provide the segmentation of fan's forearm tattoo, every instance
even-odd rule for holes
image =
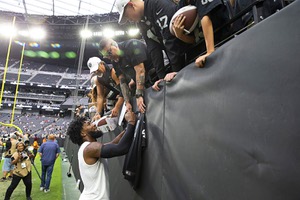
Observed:
[[[121,89],[125,102],[129,102],[130,98],[130,94],[129,89],[125,80],[125,78],[120,78],[120,85]]]
[[[138,85],[144,86],[145,82],[145,75],[143,74],[141,74],[139,78],[140,78],[138,82]]]

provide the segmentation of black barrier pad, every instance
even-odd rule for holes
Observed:
[[[201,69],[195,68],[192,64],[183,69],[172,82],[167,84],[160,92],[154,92],[149,88],[146,93],[147,115],[148,146],[145,152],[143,169],[140,188],[135,192],[123,178],[121,174],[123,164],[119,158],[110,161],[110,187],[112,200],[126,199],[173,200],[184,200],[188,199],[205,200],[246,200],[296,200],[300,199],[300,93],[300,60],[299,56],[300,48],[300,2],[296,1],[284,9],[228,42],[214,52],[207,60],[205,68]]]

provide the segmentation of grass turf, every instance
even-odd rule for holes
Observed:
[[[40,182],[41,182],[35,169],[33,165],[32,167],[32,190],[31,195],[32,199],[37,200],[45,200],[49,199],[58,200],[62,199],[62,183],[61,160],[60,155],[56,160],[54,167],[54,168],[50,185],[50,192],[46,193],[42,192],[39,190],[40,186]],[[25,187],[22,181],[21,180],[19,184],[17,187],[14,191],[10,199],[13,200],[21,200],[26,199],[25,188]],[[0,182],[0,199],[4,199],[5,194],[6,190],[10,184],[11,182],[12,181],[7,181],[5,182]],[[41,175],[41,164],[39,155],[37,153],[37,157],[35,159],[35,165],[40,175]],[[0,177],[2,177],[2,167],[4,160],[2,160],[0,166],[1,171],[1,175]]]

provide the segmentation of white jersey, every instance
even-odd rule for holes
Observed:
[[[79,169],[84,188],[83,192],[82,192],[79,200],[109,200],[109,184],[108,177],[107,160],[105,159],[100,159],[95,163],[92,165],[87,164],[84,160],[83,153],[83,152],[86,147],[86,146],[90,144],[90,142],[84,142],[80,147],[78,153]]]

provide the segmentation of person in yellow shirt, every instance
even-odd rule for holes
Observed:
[[[28,151],[25,151],[25,146],[24,142],[18,142],[16,146],[17,147],[17,151],[12,155],[11,159],[11,163],[15,166],[13,172],[13,176],[12,181],[10,185],[7,189],[4,200],[9,200],[13,192],[18,185],[21,180],[23,180],[23,182],[26,187],[26,196],[27,200],[31,200],[32,181],[31,168],[31,164],[29,156]]]

